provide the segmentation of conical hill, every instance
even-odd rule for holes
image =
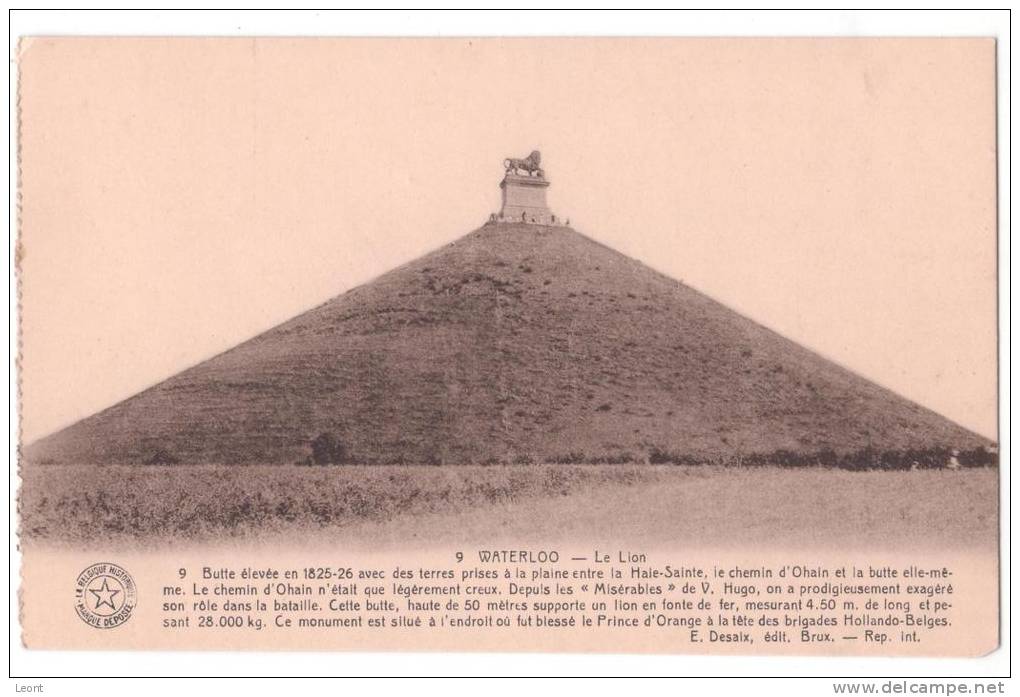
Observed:
[[[698,292],[564,226],[493,222],[438,250],[386,274],[27,448],[28,459],[42,462],[117,463],[291,463],[308,459],[315,440],[357,462],[469,463],[558,459],[573,452],[591,460],[666,451],[704,460],[778,451],[803,452],[987,446],[988,441],[772,332]]]

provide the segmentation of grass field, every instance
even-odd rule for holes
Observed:
[[[850,472],[819,468],[802,469],[611,465],[297,467],[293,466],[51,466],[26,468],[20,499],[22,541],[50,545],[201,543],[283,537],[297,541],[327,538],[354,544],[389,545],[458,542],[536,542],[551,538],[683,543],[719,546],[756,544],[814,546],[993,547],[997,536],[997,469]]]

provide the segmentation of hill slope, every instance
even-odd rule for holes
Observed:
[[[317,435],[331,433],[360,461],[478,463],[489,459],[544,458],[576,451],[591,456],[647,452],[654,448],[711,457],[753,452],[920,448],[939,445],[966,448],[989,444],[986,440],[798,346],[695,291],[567,228],[493,223],[411,263],[407,264],[27,448],[29,461],[133,463],[163,456],[182,463],[284,463],[306,459]]]

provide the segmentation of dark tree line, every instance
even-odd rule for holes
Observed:
[[[473,462],[489,465],[548,463],[553,464],[633,464],[647,463],[660,465],[758,467],[769,466],[789,468],[812,467],[832,468],[853,471],[880,470],[900,470],[990,467],[998,466],[998,452],[984,447],[960,450],[943,447],[897,450],[884,450],[868,447],[850,452],[838,453],[831,449],[803,452],[780,449],[769,452],[710,456],[679,452],[654,447],[646,453],[634,454],[626,452],[612,454],[590,455],[577,451],[545,457],[535,457],[525,454],[504,458],[491,457]],[[300,464],[313,465],[352,464],[410,464],[439,465],[445,461],[432,452],[420,457],[400,454],[385,460],[356,456],[351,452],[342,439],[330,433],[322,433],[310,442],[311,455]]]

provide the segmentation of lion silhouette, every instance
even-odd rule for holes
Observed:
[[[508,173],[512,172],[518,174],[522,172],[526,174],[540,177],[544,176],[544,172],[540,167],[541,157],[540,151],[534,150],[525,158],[506,158],[504,161],[505,168]]]

